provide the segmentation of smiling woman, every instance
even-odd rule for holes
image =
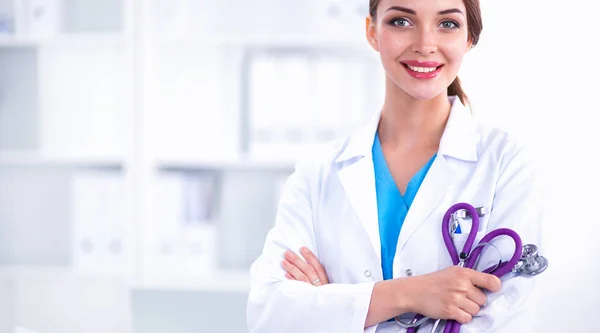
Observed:
[[[432,79],[441,74],[443,66],[445,69],[445,79],[439,85],[447,88],[447,96],[457,95],[463,104],[468,104],[468,98],[462,88],[457,74],[464,55],[469,49],[477,44],[483,28],[479,0],[454,1],[460,6],[444,8],[440,5],[435,8],[429,5],[417,14],[416,6],[385,5],[394,1],[382,0],[369,0],[369,13],[372,21],[377,22],[377,17],[382,16],[380,21],[382,25],[377,30],[375,24],[368,29],[369,41],[374,48],[379,51],[384,68],[390,73],[399,61],[403,64],[408,74],[417,79]],[[436,58],[447,57],[436,61],[424,61],[405,59],[397,59],[397,55],[405,49],[412,46],[424,48],[422,56],[426,56],[428,52],[440,51]],[[414,43],[415,34],[423,33],[428,28],[433,30],[429,40],[423,40],[420,45]],[[437,50],[432,50],[433,40],[436,36],[444,39],[443,49]],[[406,85],[400,87],[406,90]],[[452,6],[451,2],[446,6]],[[435,1],[424,1],[433,3]]]
[[[314,151],[310,158],[300,161],[284,187],[274,227],[268,234],[262,253],[251,267],[251,285],[247,311],[250,332],[404,332],[393,319],[417,313],[432,319],[457,321],[470,332],[531,332],[535,310],[534,279],[516,278],[501,282],[495,275],[454,265],[444,245],[440,230],[447,208],[459,203],[471,203],[486,212],[477,223],[470,223],[470,216],[461,221],[453,233],[453,242],[459,243],[472,233],[478,242],[488,231],[505,228],[514,230],[526,244],[540,244],[540,191],[524,146],[509,133],[499,128],[483,125],[470,113],[468,99],[457,76],[465,55],[479,41],[482,25],[479,0],[371,0],[365,23],[365,33],[369,44],[379,55],[385,74],[385,96],[381,107],[360,130]],[[484,254],[478,264],[485,268],[514,256],[516,244],[502,240],[493,244],[496,252]],[[433,321],[420,326],[428,332],[434,328]]]

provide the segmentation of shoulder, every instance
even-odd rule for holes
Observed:
[[[292,193],[296,196],[302,196],[310,200],[313,196],[318,195],[319,191],[323,188],[323,184],[330,178],[335,162],[350,138],[346,136],[334,140],[312,145],[299,154],[294,165],[293,171],[287,179],[285,187],[287,192]]]
[[[305,174],[309,174],[320,173],[331,168],[335,163],[335,162],[349,142],[350,135],[346,135],[330,141],[329,141],[313,145],[300,154],[297,159],[295,165],[295,171]]]
[[[501,172],[508,168],[525,168],[529,169],[533,168],[534,161],[531,150],[528,146],[527,139],[501,126],[488,122],[483,121],[474,117],[476,125],[477,133],[479,138],[478,145],[478,153],[480,161],[486,161],[494,165]]]

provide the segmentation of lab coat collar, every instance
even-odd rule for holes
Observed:
[[[399,236],[397,251],[400,251],[414,233],[441,202],[455,178],[455,174],[451,165],[445,157],[449,156],[455,158],[470,161],[476,161],[478,141],[476,139],[477,127],[468,109],[464,107],[457,97],[450,97],[452,108],[440,144],[437,156],[419,190],[403,223],[402,231]],[[381,256],[377,209],[377,201],[374,170],[372,158],[372,147],[381,114],[379,111],[371,119],[366,126],[350,137],[336,161],[342,162],[338,175],[347,197],[357,216],[361,222],[372,244],[374,252],[381,262]],[[375,277],[382,277],[382,271],[375,271]]]
[[[460,99],[456,96],[448,96],[452,105],[449,117],[439,145],[438,155],[442,155],[467,161],[477,161],[478,156],[477,149],[478,136],[477,125],[469,109],[461,103]],[[366,125],[350,136],[346,146],[336,160],[337,163],[352,160],[356,160],[365,157],[372,158],[372,146],[381,116],[381,110],[378,110]]]

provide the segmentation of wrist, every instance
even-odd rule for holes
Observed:
[[[408,277],[406,278],[401,278],[393,280],[395,284],[394,288],[392,290],[393,294],[393,298],[395,301],[395,306],[398,313],[415,313],[415,302],[414,297],[417,286],[417,281],[415,277]]]

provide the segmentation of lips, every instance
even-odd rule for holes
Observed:
[[[437,77],[444,65],[440,63],[431,61],[423,62],[411,60],[401,62],[403,66],[412,77],[419,79],[431,79]]]
[[[408,60],[406,61],[402,61],[402,63],[410,66],[417,67],[438,67],[443,64],[437,62],[431,61],[427,61],[423,62],[412,60]]]

